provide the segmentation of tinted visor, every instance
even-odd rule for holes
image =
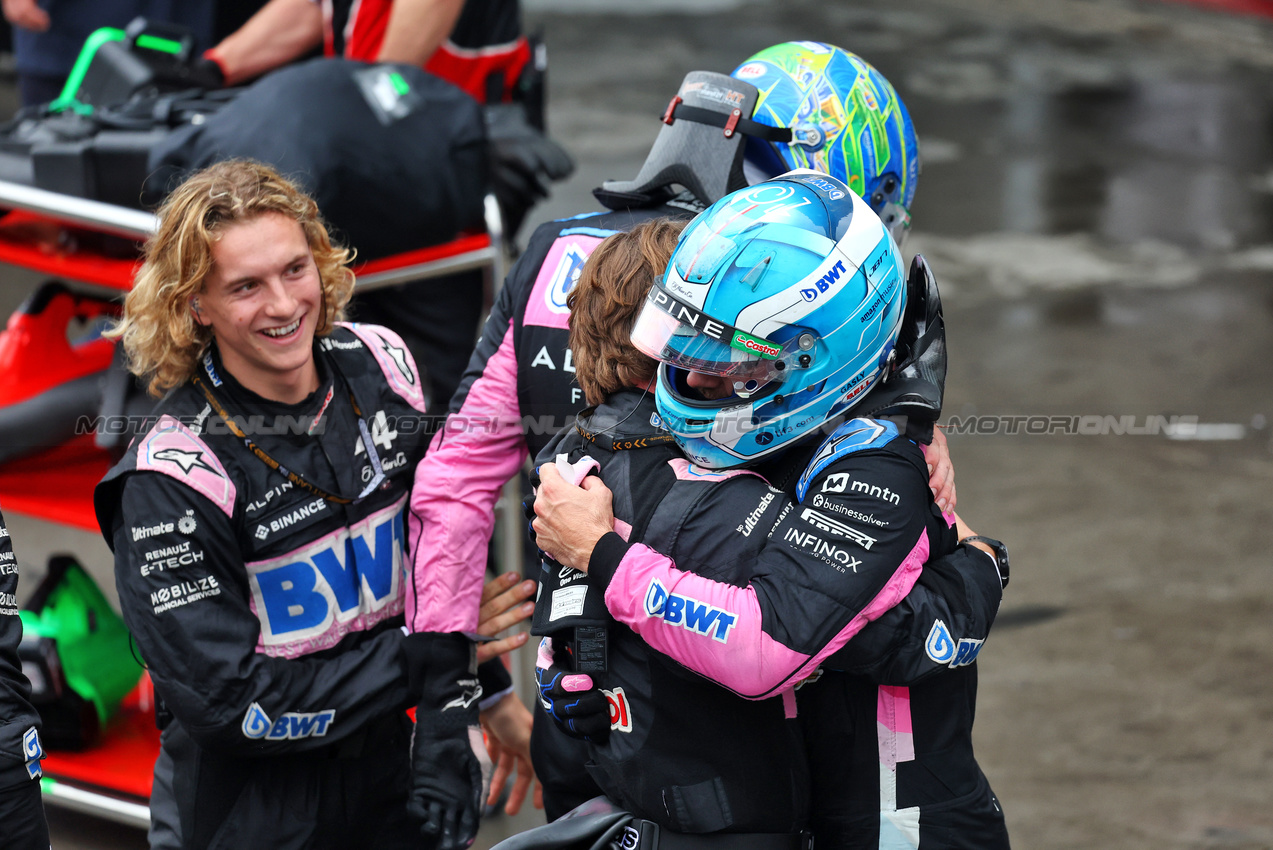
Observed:
[[[674,367],[724,377],[731,381],[737,394],[744,397],[755,393],[769,382],[782,380],[791,368],[787,353],[780,344],[744,332],[711,318],[696,308],[682,302],[657,285],[652,290],[635,324],[631,341],[642,352]]]

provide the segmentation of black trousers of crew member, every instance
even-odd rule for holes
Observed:
[[[3,847],[7,850],[49,850],[50,838],[43,808],[39,781],[30,779],[23,773],[16,775],[16,781],[10,784],[0,783],[0,832],[3,836]]]
[[[152,850],[175,848],[185,850],[343,850],[350,847],[373,847],[379,850],[420,850],[420,828],[406,813],[410,782],[409,749],[411,722],[404,711],[393,711],[344,741],[303,754],[254,758],[233,758],[199,747],[176,721],[164,729],[152,793],[150,843]]]

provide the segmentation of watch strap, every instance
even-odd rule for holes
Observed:
[[[984,543],[993,550],[997,568],[1003,588],[1008,586],[1010,575],[1010,565],[1007,547],[1003,542],[996,539],[980,535],[971,535],[959,540],[961,545],[972,541]]]

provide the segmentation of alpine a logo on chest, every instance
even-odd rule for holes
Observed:
[[[737,622],[737,614],[683,595],[671,593],[657,580],[652,580],[645,598],[645,612],[648,617],[661,619],[669,625],[683,628],[690,632],[709,637],[723,643],[727,642],[730,631]]]
[[[253,607],[262,627],[258,651],[275,656],[294,657],[334,646],[348,633],[367,629],[403,610],[403,498],[393,505],[285,555],[246,564]]]

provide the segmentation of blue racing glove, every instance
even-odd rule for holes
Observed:
[[[552,638],[546,637],[541,641],[537,657],[536,676],[541,704],[566,735],[603,745],[608,739],[611,729],[609,705],[604,693],[594,686],[592,678],[586,674],[572,672],[554,662]]]

